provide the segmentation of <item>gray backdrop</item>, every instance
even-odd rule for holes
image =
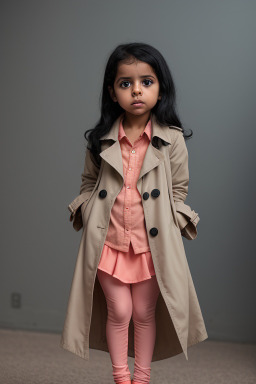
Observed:
[[[190,181],[187,202],[199,213],[198,236],[195,241],[184,240],[188,261],[210,338],[245,342],[256,341],[254,217],[255,213],[255,169],[254,165],[255,127],[255,63],[256,2],[243,0],[187,1],[36,1],[1,1],[1,210],[0,326],[23,329],[60,332],[63,325],[65,312],[81,235],[81,231],[75,232],[69,220],[68,204],[79,194],[85,147],[84,131],[93,127],[99,117],[99,102],[104,70],[108,56],[117,44],[137,41],[151,44],[160,50],[170,66],[177,89],[178,111],[185,127],[194,129],[194,137],[187,142],[189,153]],[[22,295],[21,308],[11,308],[11,294],[16,292]]]

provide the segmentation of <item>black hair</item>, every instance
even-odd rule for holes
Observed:
[[[138,60],[146,63],[150,65],[154,71],[158,79],[160,87],[159,92],[161,98],[151,110],[154,114],[159,125],[176,126],[181,128],[185,139],[189,138],[193,135],[193,131],[187,136],[176,111],[176,92],[174,82],[169,68],[162,54],[155,48],[149,44],[141,43],[129,43],[119,45],[114,49],[109,58],[106,65],[103,83],[101,102],[101,116],[95,127],[86,131],[84,135],[85,139],[91,144],[87,147],[91,152],[98,165],[101,159],[99,153],[101,152],[100,141],[101,136],[109,132],[114,122],[125,111],[118,103],[113,101],[110,95],[108,88],[110,85],[113,89],[119,62],[121,61],[125,62],[133,60]],[[89,137],[87,138],[88,133]]]

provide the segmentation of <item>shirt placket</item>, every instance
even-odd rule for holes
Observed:
[[[135,169],[137,157],[137,149],[135,145],[134,145],[130,147],[129,152],[129,157],[126,176],[125,196],[124,205],[124,217],[125,237],[125,241],[126,245],[129,245],[131,236],[132,221],[131,212],[131,208],[134,186],[135,180]]]

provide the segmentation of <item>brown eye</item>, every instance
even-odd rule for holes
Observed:
[[[151,84],[146,84],[146,86],[148,86],[152,84],[153,84],[153,81],[149,79],[145,79],[144,82],[150,82]]]
[[[125,85],[124,87],[121,85],[125,84],[129,83],[127,84],[131,83],[127,81],[123,81],[122,83],[121,81],[120,87],[127,88]]]

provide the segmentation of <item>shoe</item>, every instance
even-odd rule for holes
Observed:
[[[132,384],[142,384],[142,383],[136,382],[132,380],[131,383]],[[144,384],[145,383],[143,383],[143,384]]]
[[[121,383],[115,383],[118,384],[131,384],[131,380],[127,380],[129,381],[119,382]]]
[[[121,383],[115,383],[118,384],[131,384],[131,380],[127,380],[129,381],[119,382]]]

